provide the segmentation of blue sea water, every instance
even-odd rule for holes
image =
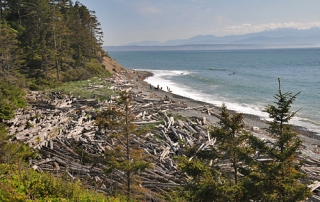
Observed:
[[[320,49],[266,49],[264,50],[233,50],[191,51],[120,51],[108,52],[109,55],[127,69],[146,70],[154,73],[154,77],[149,77],[146,81],[155,86],[160,85],[165,90],[167,86],[171,89],[173,93],[219,106],[224,102],[229,109],[244,113],[256,115],[264,119],[268,119],[268,114],[263,112],[267,104],[273,104],[275,100],[273,96],[278,92],[278,78],[281,78],[281,88],[283,93],[288,92],[296,93],[300,92],[292,106],[292,110],[299,110],[295,117],[290,123],[305,127],[310,130],[320,134]]]

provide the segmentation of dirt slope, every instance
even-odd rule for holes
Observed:
[[[106,70],[107,70],[112,74],[114,74],[116,72],[121,72],[121,71],[126,69],[120,65],[117,61],[112,58],[108,57],[104,57],[103,62],[104,67],[105,65]]]

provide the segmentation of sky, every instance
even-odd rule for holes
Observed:
[[[124,45],[132,42],[149,41],[154,41],[163,42],[176,39],[187,39],[199,35],[208,35],[221,36],[250,33],[279,28],[288,28],[307,29],[313,27],[320,27],[320,0],[77,0],[82,4],[86,6],[89,10],[95,11],[95,14],[101,24],[104,35],[104,46],[113,46]]]

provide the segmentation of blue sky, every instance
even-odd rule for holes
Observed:
[[[284,27],[290,28],[306,29],[313,27],[320,27],[320,0],[77,0],[91,10],[95,11],[104,33],[104,45],[120,45],[147,40],[163,42],[168,40],[177,39],[185,39],[193,37],[197,35],[209,35],[222,36],[236,34],[243,34]]]

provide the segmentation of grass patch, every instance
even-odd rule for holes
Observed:
[[[140,127],[139,126],[139,130],[146,131],[151,131],[155,129],[157,125],[158,127],[159,123],[148,123],[150,124],[145,124]]]
[[[107,100],[110,96],[111,95],[116,94],[111,90],[109,89],[110,85],[110,83],[106,82],[103,78],[94,77],[92,78],[87,80],[77,81],[67,82],[60,86],[54,89],[54,90],[63,92],[63,93],[67,94],[71,94],[76,97],[78,97],[81,99],[100,99],[100,101],[105,100]]]

